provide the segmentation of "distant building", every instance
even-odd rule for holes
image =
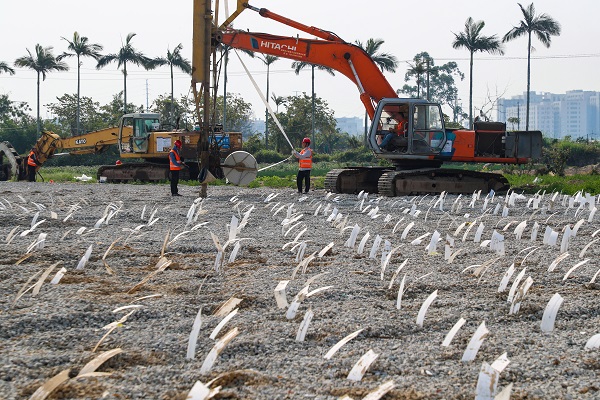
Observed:
[[[569,135],[574,139],[580,137],[592,139],[598,139],[600,135],[600,92],[577,90],[573,90],[564,94],[542,93],[530,92],[529,130],[541,130],[544,136],[560,139]],[[524,130],[526,126],[526,93],[509,99],[498,99],[497,121],[506,122],[509,129]],[[508,120],[512,117],[518,118],[519,123],[513,125]]]
[[[265,121],[260,119],[255,119],[251,120],[251,131],[254,133],[258,133],[262,135],[264,135],[265,129]]]
[[[351,135],[362,136],[364,132],[364,120],[359,117],[345,117],[341,118],[336,118],[337,127],[342,133],[345,132]],[[255,119],[251,121],[252,126],[251,130],[254,132],[259,133],[264,135],[265,127],[265,121],[261,119]]]
[[[364,119],[357,117],[344,117],[340,118],[336,118],[337,126],[341,133],[345,132],[351,135],[360,136],[364,135]]]

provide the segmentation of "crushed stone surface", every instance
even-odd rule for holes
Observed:
[[[290,189],[251,189],[228,186],[209,186],[207,199],[198,199],[198,187],[180,187],[183,197],[172,198],[166,185],[0,183],[0,399],[27,399],[45,382],[66,369],[70,376],[49,395],[49,399],[185,399],[196,380],[221,389],[214,398],[247,399],[335,399],[346,395],[358,400],[390,380],[395,386],[382,399],[474,399],[482,363],[491,364],[504,353],[510,362],[500,374],[496,393],[513,384],[511,399],[600,399],[600,349],[585,349],[587,340],[600,333],[600,276],[590,283],[600,266],[600,212],[592,216],[592,207],[600,207],[597,196],[513,195],[514,206],[504,193],[494,197],[446,195],[441,203],[439,195],[380,198],[316,191],[300,196]],[[302,300],[293,319],[286,308],[278,308],[273,290],[285,280],[287,304],[310,282],[308,291],[325,288]],[[564,298],[551,333],[540,330],[545,307],[556,292]],[[122,351],[96,368],[105,375],[76,377],[83,366],[100,354],[119,347]],[[473,361],[461,361],[473,334],[482,322],[489,329]],[[222,350],[207,373],[200,370],[219,339],[236,327],[239,332]],[[214,315],[230,298],[241,299],[236,313],[213,338],[209,336],[225,316]],[[370,349],[378,355],[358,382],[347,379],[350,371]],[[186,359],[190,331],[201,308],[201,324],[193,359]],[[344,337],[359,330],[363,330],[328,359],[323,356]],[[460,318],[467,320],[446,348],[440,344]],[[521,303],[517,314],[510,314],[509,290],[514,286]],[[307,311],[314,313],[303,341],[295,340]],[[424,302],[435,290],[437,295],[425,313],[420,327],[416,320]],[[499,284],[511,265],[515,267],[504,291],[498,293]],[[556,245],[542,243],[548,227],[555,233]],[[55,266],[40,285],[17,297],[18,293],[35,285],[51,266]],[[50,282],[61,268],[67,269],[58,285]],[[450,236],[454,241],[449,262],[445,248]],[[548,272],[550,266],[563,252],[570,254]],[[224,249],[220,263],[213,234]],[[401,307],[397,308],[400,284],[404,280]],[[565,232],[577,228],[576,236],[563,240]],[[473,241],[481,223],[483,227],[479,243]],[[534,281],[523,296],[524,285],[529,277]],[[354,245],[349,247],[353,229],[358,230]],[[362,254],[357,250],[368,231]],[[334,246],[320,257],[320,252],[332,242]],[[381,238],[380,246],[372,251],[376,237]],[[440,240],[429,248],[436,231]],[[520,240],[515,232],[525,222]],[[89,260],[81,261],[91,245]],[[521,281],[514,285],[516,277],[524,270]],[[532,241],[534,224],[539,232]]]

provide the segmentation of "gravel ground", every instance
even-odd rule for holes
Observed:
[[[519,198],[503,218],[504,193],[485,203],[483,195],[471,205],[471,196],[447,196],[441,208],[436,195],[358,200],[356,195],[330,195],[320,190],[301,197],[291,190],[209,187],[207,200],[196,199],[197,188],[181,187],[182,198],[171,198],[165,185],[46,184],[1,182],[0,195],[0,399],[29,398],[43,383],[67,368],[72,378],[60,385],[48,398],[184,399],[197,380],[222,388],[215,398],[268,399],[333,399],[346,395],[360,399],[388,380],[396,385],[383,399],[474,399],[480,367],[506,353],[510,362],[500,375],[498,390],[513,384],[511,399],[600,399],[600,349],[585,349],[586,342],[600,331],[599,285],[589,283],[600,267],[600,242],[592,243],[581,259],[579,254],[588,243],[600,237],[600,212],[589,223],[590,209],[578,210],[581,201],[544,195],[536,211],[529,197]],[[208,373],[201,373],[202,364],[216,341],[208,337],[223,317],[214,314],[232,296],[242,300],[237,314],[222,328],[217,340],[236,326],[240,333],[227,344]],[[210,231],[224,244],[233,215],[241,219],[248,212],[247,224],[239,230],[241,247],[234,261],[229,260],[233,245],[226,246],[221,271],[214,270],[217,253]],[[289,280],[286,291],[288,303],[314,277],[309,290],[332,286],[303,300],[294,319],[286,319],[286,309],[278,309],[273,292],[280,281]],[[534,280],[517,314],[509,315],[508,292],[521,269]],[[82,366],[102,352],[117,348],[123,349],[97,369],[111,375],[76,378]],[[539,327],[547,303],[556,292],[564,298],[552,332],[543,333]],[[460,361],[471,338],[482,321],[490,329],[474,361]],[[297,249],[288,244],[306,228],[299,240],[306,240],[305,258],[333,242],[332,249],[297,269]],[[354,364],[370,349],[379,355],[359,382],[346,379]],[[568,255],[551,273],[547,268],[561,253],[563,229],[583,219],[576,236],[569,240]],[[473,242],[479,223],[485,225],[481,239],[490,241],[494,229],[504,237],[505,254]],[[193,321],[201,308],[202,322],[193,361],[185,357]],[[35,284],[41,275],[28,279],[58,262],[35,297],[30,290],[14,303],[20,289]],[[164,251],[171,265],[134,288],[156,270],[168,231],[172,241]],[[328,360],[323,357],[339,340],[361,328],[362,332]],[[298,330],[309,308],[314,314],[303,341],[295,341]],[[460,317],[467,320],[448,347],[440,345]],[[416,321],[422,303],[437,289],[421,328]],[[516,268],[506,291],[498,294],[498,285],[512,263]],[[443,247],[448,234],[454,238],[455,258],[449,264]],[[542,244],[546,226],[558,232],[558,245]],[[382,250],[387,239],[394,250],[382,275]],[[103,327],[133,312],[92,351],[107,331]],[[355,224],[361,227],[354,248],[344,246]],[[436,230],[442,236],[433,255],[425,249]],[[377,234],[383,239],[375,258],[368,257]],[[111,204],[118,212],[94,229]],[[43,232],[46,236],[43,248],[27,250]],[[356,250],[366,231],[371,233],[362,255]],[[49,283],[62,266],[68,270],[58,284]],[[91,244],[91,257],[83,268],[75,269]],[[402,278],[405,282],[400,311],[395,307]],[[513,231],[524,220],[527,224],[520,241]],[[281,227],[289,211],[300,222]],[[326,221],[335,207],[343,215],[336,221]],[[584,259],[590,260],[562,280],[569,269]],[[534,222],[540,225],[536,241],[530,241]],[[404,260],[408,260],[389,289],[390,280]],[[101,259],[113,241],[105,261],[115,274],[110,274]],[[142,307],[113,312],[116,308],[132,304]],[[38,211],[36,228],[25,235]],[[405,239],[400,236],[414,222]],[[426,233],[420,244],[412,243]]]

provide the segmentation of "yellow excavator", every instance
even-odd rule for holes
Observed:
[[[39,170],[47,160],[56,155],[58,150],[67,150],[70,155],[93,154],[101,153],[114,145],[118,146],[121,159],[144,160],[140,162],[135,162],[100,166],[97,173],[97,179],[102,182],[114,183],[134,181],[134,180],[147,182],[160,181],[168,179],[169,170],[168,155],[175,141],[180,139],[183,145],[180,154],[189,168],[182,171],[182,179],[197,179],[199,172],[197,147],[200,136],[199,131],[177,130],[164,130],[160,122],[158,113],[134,113],[122,116],[118,127],[114,127],[91,132],[78,136],[62,138],[54,132],[44,131],[33,148],[37,156]],[[211,159],[214,165],[209,166],[209,171],[218,178],[223,177],[219,162],[229,154],[242,149],[242,134],[238,132],[222,132],[218,126],[213,130],[210,140]],[[0,142],[0,180],[9,180],[16,176],[19,181],[27,178],[27,156],[21,157],[9,142]]]

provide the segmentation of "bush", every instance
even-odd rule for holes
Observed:
[[[362,148],[357,148],[338,153],[334,153],[331,158],[335,161],[344,163],[363,164],[368,164],[373,165],[378,164],[378,160],[374,156],[370,149]]]
[[[332,156],[331,154],[319,153],[315,151],[314,153],[313,151],[313,162],[317,163],[322,162],[328,162],[332,161]]]
[[[263,149],[253,154],[256,159],[258,163],[269,163],[269,164],[278,162],[289,157],[289,155],[283,155],[273,150],[267,150]]]

